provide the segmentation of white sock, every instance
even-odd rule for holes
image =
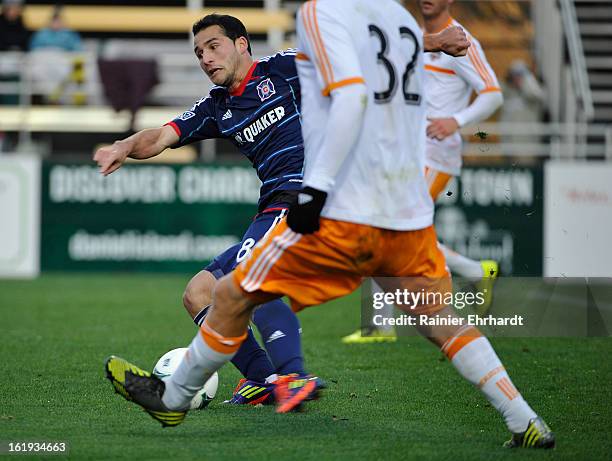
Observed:
[[[480,280],[484,275],[480,261],[473,260],[457,253],[444,245],[438,242],[439,247],[445,257],[448,267],[453,275],[457,275],[471,279],[474,281]]]
[[[524,432],[527,428],[529,421],[537,416],[514,386],[509,376],[488,340],[481,336],[467,343],[452,355],[451,362],[462,376],[480,389],[488,400],[502,415],[509,430],[514,433]],[[449,358],[452,353],[452,345],[447,343],[443,348]]]
[[[190,345],[187,353],[177,369],[165,382],[165,391],[162,398],[164,405],[171,410],[181,410],[188,409],[191,401],[194,396],[204,385],[214,372],[220,368],[234,356],[235,352],[227,354],[221,353],[216,351],[206,344],[200,331],[199,330]]]

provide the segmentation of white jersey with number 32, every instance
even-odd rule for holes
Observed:
[[[367,107],[363,124],[353,128],[359,131],[359,137],[341,168],[322,214],[328,218],[397,230],[411,230],[425,228],[432,224],[433,206],[424,177],[426,106],[424,91],[424,72],[422,32],[413,17],[395,0],[316,0],[304,3],[298,16],[298,47],[297,64],[301,89],[303,134],[305,145],[305,183],[308,183],[309,164],[319,153],[325,136],[330,104],[335,90],[347,85],[365,85],[367,89]]]

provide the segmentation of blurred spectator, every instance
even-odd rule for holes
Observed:
[[[26,51],[28,47],[29,33],[24,24],[22,14],[23,9],[22,0],[2,0],[2,8],[0,16],[0,51]]]
[[[500,116],[500,122],[521,123],[538,123],[544,121],[545,93],[540,83],[523,60],[514,60],[510,66],[503,86],[504,100]],[[519,132],[515,134],[502,136],[502,143],[524,144],[519,157],[512,156],[511,160],[516,163],[527,165],[537,163],[539,159],[535,146],[543,140],[539,133],[523,133]],[[530,145],[535,147],[530,149]]]
[[[502,122],[513,122],[530,123],[542,121],[543,115],[545,96],[544,90],[525,62],[521,60],[515,60],[512,63],[507,74],[503,91],[504,95],[504,103],[501,112],[500,118]],[[508,136],[508,139],[504,139],[505,142],[538,142],[538,136],[532,137],[521,135],[520,137]]]
[[[34,92],[43,97],[35,96],[34,103],[40,102],[50,104],[85,104],[86,98],[83,87],[85,78],[83,56],[73,53],[82,51],[81,39],[78,33],[67,28],[63,20],[61,7],[56,6],[54,10],[48,26],[35,33],[31,40],[29,61],[30,65],[30,71]]]
[[[62,16],[62,7],[56,6],[48,27],[41,29],[34,34],[30,43],[30,49],[35,50],[43,48],[54,48],[70,52],[82,51],[81,39],[78,33],[67,28],[64,23]]]
[[[543,114],[543,106],[545,95],[543,90],[537,79],[529,69],[526,63],[521,60],[516,60],[512,62],[506,77],[506,87],[504,93],[504,110],[503,114],[507,117],[507,121],[519,121],[527,122],[541,121]]]
[[[0,15],[0,52],[11,51],[26,51],[29,39],[29,32],[24,25],[22,15],[22,0],[3,0]],[[21,60],[17,57],[13,57],[3,56],[0,60],[0,82],[13,84],[18,88],[21,77]],[[0,94],[0,105],[5,104],[13,105],[19,103],[19,89],[13,91],[6,91]]]

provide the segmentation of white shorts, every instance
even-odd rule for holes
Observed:
[[[441,141],[427,137],[426,150],[425,165],[431,169],[443,172],[453,176],[460,175],[462,163],[462,154],[463,142],[460,134],[457,132]]]

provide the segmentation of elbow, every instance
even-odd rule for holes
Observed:
[[[502,105],[504,101],[503,93],[501,91],[494,93],[491,94],[494,95],[494,104],[495,110],[499,109]]]
[[[354,99],[355,109],[361,113],[361,114],[365,114],[368,104],[368,100],[369,102],[367,88],[365,85],[357,85]]]

